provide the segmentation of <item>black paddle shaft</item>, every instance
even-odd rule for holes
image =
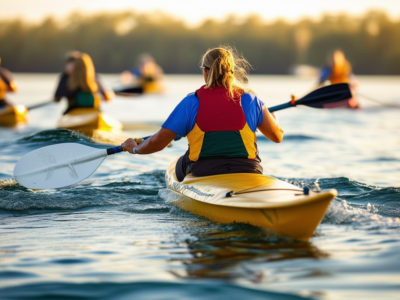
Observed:
[[[38,108],[49,105],[50,104],[54,103],[54,101],[49,101],[45,102],[38,104],[30,106],[27,107],[28,110],[30,110]]]
[[[287,103],[269,108],[269,111],[272,112],[299,105],[303,105],[315,108],[324,108],[325,104],[337,102],[345,100],[352,98],[352,95],[348,83],[340,83],[327,86],[320,88],[308,94],[302,98],[296,101],[292,101]]]

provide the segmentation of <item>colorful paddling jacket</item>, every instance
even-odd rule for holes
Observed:
[[[204,86],[196,91],[196,95],[199,100],[199,106],[195,124],[192,130],[187,135],[189,146],[189,159],[194,162],[204,158],[245,158],[253,160],[258,156],[255,131],[252,130],[247,123],[245,114],[241,105],[241,97],[239,96],[235,99],[229,99],[226,88],[220,87],[214,87],[207,89]]]

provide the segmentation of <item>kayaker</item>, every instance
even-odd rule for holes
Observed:
[[[328,55],[328,61],[327,65],[321,70],[317,88],[322,87],[329,79],[330,84],[345,83],[349,84],[353,92],[353,97],[349,99],[342,102],[336,103],[330,108],[340,107],[359,108],[357,99],[355,95],[355,91],[357,87],[357,82],[354,75],[350,64],[341,50],[335,50],[332,54]]]
[[[122,72],[120,78],[121,82],[125,85],[136,85],[136,90],[129,89],[130,93],[140,93],[156,92],[162,90],[162,83],[163,71],[161,67],[157,65],[154,59],[150,54],[144,53],[139,56],[138,66],[130,70]]]
[[[17,86],[15,82],[12,77],[12,75],[10,71],[0,66],[0,109],[2,109],[8,106],[13,106],[10,102],[6,100],[6,93],[9,92],[16,92],[17,90]],[[0,65],[1,63],[1,57],[0,59]]]
[[[113,91],[105,91],[96,74],[92,60],[89,55],[78,51],[73,51],[68,54],[66,58],[65,68],[63,74],[62,74],[55,94],[54,101],[58,102],[64,97],[68,98],[68,105],[67,109],[64,113],[64,115],[75,108],[85,107],[99,108],[101,103],[99,96],[101,96],[107,101],[111,101],[114,95]]]
[[[132,139],[128,139],[121,145],[123,150],[135,154],[149,154],[162,150],[178,135],[182,137],[187,136],[189,144],[189,149],[178,161],[176,165],[176,173],[178,180],[182,181],[187,174],[191,173],[195,176],[202,176],[232,173],[253,173],[262,174],[263,170],[260,164],[258,153],[255,133],[258,128],[267,138],[277,143],[281,142],[284,134],[274,113],[270,113],[262,101],[247,87],[249,63],[242,57],[236,54],[235,50],[229,47],[220,47],[209,50],[205,53],[201,61],[201,68],[203,73],[205,84],[194,93],[189,94],[177,106],[156,134],[139,145]]]

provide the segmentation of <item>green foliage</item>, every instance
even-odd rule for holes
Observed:
[[[325,15],[318,21],[303,19],[294,24],[290,24],[282,20],[266,23],[254,14],[241,21],[233,14],[220,21],[208,19],[196,28],[189,28],[182,22],[160,12],[149,14],[139,14],[132,12],[93,15],[89,16],[73,13],[65,21],[57,21],[49,17],[38,24],[30,24],[20,20],[0,21],[0,54],[4,66],[15,72],[58,72],[62,70],[64,53],[69,50],[78,50],[88,53],[92,57],[98,72],[120,72],[134,66],[137,56],[144,52],[151,54],[167,73],[199,73],[198,64],[202,54],[209,48],[228,43],[236,46],[254,67],[253,73],[266,74],[287,74],[290,67],[302,63],[320,66],[325,65],[327,53],[337,48],[342,49],[352,64],[355,74],[400,74],[400,21],[391,20],[384,12],[372,11],[359,18],[343,15]]]

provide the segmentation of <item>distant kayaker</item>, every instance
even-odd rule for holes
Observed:
[[[68,107],[64,114],[76,108],[85,107],[96,108],[100,107],[100,95],[107,101],[112,100],[114,93],[111,91],[105,91],[105,90],[98,79],[92,60],[88,54],[77,52],[79,51],[73,51],[67,55],[64,73],[61,76],[55,95],[54,101],[59,102],[65,96],[68,100]]]
[[[17,90],[17,86],[15,82],[12,77],[12,75],[10,71],[0,66],[0,109],[4,108],[7,106],[13,106],[10,102],[6,100],[6,93],[9,92],[16,92]],[[1,57],[0,59],[0,65],[1,63]]]
[[[335,50],[332,54],[328,55],[328,64],[321,70],[319,80],[317,87],[322,87],[328,79],[331,84],[344,83],[348,83],[353,91],[357,88],[357,82],[354,75],[350,64],[347,60],[344,54],[341,50]],[[341,107],[359,108],[358,102],[354,92],[353,93],[353,97],[347,100],[341,102],[337,102],[330,108]]]
[[[157,65],[153,57],[146,53],[140,55],[138,62],[138,66],[130,70],[125,71],[121,74],[120,78],[121,82],[125,85],[132,85],[136,86],[136,90],[129,89],[130,93],[142,93],[157,92],[162,91],[162,87],[163,71],[161,67]]]
[[[188,95],[177,106],[156,134],[139,145],[132,139],[127,140],[122,144],[123,150],[135,154],[149,154],[162,150],[178,135],[182,137],[187,136],[189,144],[189,149],[178,161],[176,165],[177,180],[182,181],[187,174],[191,173],[195,176],[202,176],[233,173],[253,173],[262,174],[263,170],[260,164],[255,133],[258,128],[267,138],[277,143],[281,142],[284,134],[275,115],[269,112],[266,106],[251,89],[247,88],[249,63],[242,57],[236,54],[235,50],[229,47],[220,47],[209,50],[205,53],[201,61],[201,68],[203,73],[205,84],[194,93]]]

